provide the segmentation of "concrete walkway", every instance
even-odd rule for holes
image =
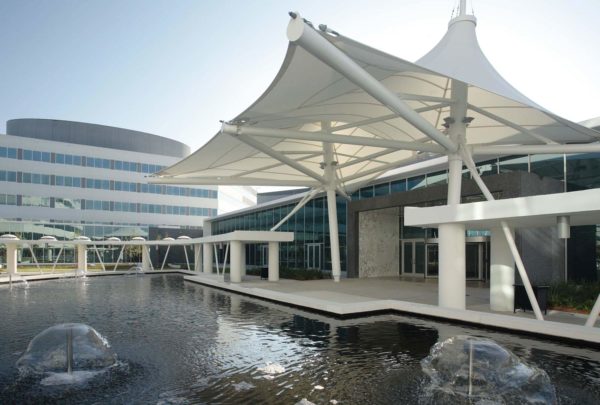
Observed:
[[[344,279],[339,283],[335,283],[331,280],[314,280],[310,281],[280,280],[276,282],[269,282],[253,276],[245,276],[242,283],[231,283],[223,280],[223,276],[212,274],[185,276],[186,280],[260,298],[328,313],[338,316],[357,316],[368,313],[382,311],[396,311],[428,316],[529,333],[537,333],[550,336],[596,343],[600,343],[600,321],[595,328],[584,327],[586,316],[550,310],[544,321],[538,321],[531,312],[504,313],[492,312],[489,308],[489,289],[479,282],[469,282],[467,288],[467,310],[463,311],[437,307],[437,280],[385,278],[361,279]]]

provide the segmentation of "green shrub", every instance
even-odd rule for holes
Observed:
[[[282,279],[305,280],[313,280],[326,278],[321,270],[313,270],[298,268],[294,268],[280,267],[279,275]],[[261,268],[248,268],[246,274],[251,275],[260,276],[261,272]]]
[[[549,307],[565,307],[574,308],[580,310],[590,311],[595,303],[600,293],[600,282],[584,282],[580,283],[570,282],[560,282],[562,283],[551,284],[549,292]]]

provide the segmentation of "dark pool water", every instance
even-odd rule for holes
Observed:
[[[304,397],[316,404],[401,404],[422,403],[422,393],[428,382],[420,363],[437,341],[462,334],[492,338],[530,364],[545,369],[555,387],[560,404],[600,404],[600,355],[593,349],[413,318],[391,315],[348,320],[335,319],[224,292],[184,281],[180,275],[148,275],[144,276],[115,276],[36,282],[25,288],[0,286],[0,403],[44,403],[193,404],[200,403],[243,404],[295,404]],[[83,384],[49,386],[41,385],[39,376],[21,377],[15,365],[31,339],[47,327],[66,322],[87,323],[107,338],[123,364]],[[269,374],[267,364],[278,373]]]

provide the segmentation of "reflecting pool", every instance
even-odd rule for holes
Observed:
[[[600,404],[600,356],[595,349],[403,316],[391,315],[341,320],[237,295],[184,281],[181,275],[132,275],[95,277],[37,282],[17,287],[0,286],[0,403],[116,403],[187,404],[206,403],[295,404],[305,398],[314,404],[395,404],[428,403],[426,392],[430,383],[420,364],[436,343],[458,335],[475,336],[494,340],[530,365],[546,371],[561,404]],[[20,373],[16,364],[33,338],[48,327],[65,323],[79,323],[90,325],[109,342],[121,365],[89,379],[70,384],[41,384],[47,376]]]

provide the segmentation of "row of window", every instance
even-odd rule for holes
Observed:
[[[16,195],[0,194],[0,205],[12,205],[38,207],[58,208],[65,209],[90,210],[115,211],[120,212],[145,213],[173,215],[198,216],[216,216],[218,210],[211,208],[178,206],[157,204],[135,203],[115,201],[80,199],[70,199],[59,197],[45,197],[21,195]]]
[[[124,161],[84,156],[32,150],[7,147],[0,147],[0,158],[8,158],[33,161],[80,166],[145,173],[155,173],[165,168],[166,166],[138,162]]]
[[[89,188],[106,190],[135,192],[195,197],[216,199],[219,196],[216,190],[174,186],[169,186],[144,183],[128,182],[98,179],[52,175],[24,172],[6,171],[0,170],[0,181],[17,182],[31,184],[36,184],[51,185],[82,188]]]
[[[544,177],[550,177],[565,182],[565,191],[589,188],[600,187],[600,154],[596,153],[567,155],[562,154],[552,155],[532,155],[504,157],[478,163],[477,170],[481,176],[485,176],[517,171],[522,171],[534,173]],[[352,194],[352,200],[369,198],[441,184],[447,184],[447,171],[436,172],[364,187]],[[470,178],[470,172],[464,167],[463,172],[463,178]]]

